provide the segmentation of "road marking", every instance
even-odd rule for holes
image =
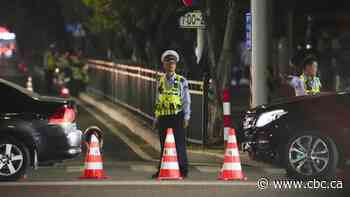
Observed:
[[[68,173],[81,172],[85,171],[84,170],[84,166],[69,166],[66,168],[66,172]]]
[[[218,173],[220,171],[219,167],[215,167],[203,166],[197,166],[195,167],[198,171],[206,173]]]
[[[77,99],[75,99],[78,105],[79,105],[83,108],[89,113],[96,119],[105,125],[110,131],[116,135],[125,143],[140,157],[145,160],[151,161],[155,161],[149,154],[145,152],[135,143],[128,137],[124,134],[120,132],[111,124],[107,121],[101,116],[93,112],[93,110],[92,110],[87,107],[81,102]]]
[[[0,184],[0,188],[2,187],[17,186],[241,186],[256,187],[258,183],[250,181],[251,182],[245,181],[246,182],[238,181],[233,182],[213,181],[186,181],[188,180],[182,181],[161,181],[152,180],[148,181],[80,181],[72,182],[74,181],[60,182],[13,182],[15,183],[9,182]]]
[[[285,169],[279,168],[263,168],[263,171],[267,172],[265,173],[274,174],[285,174],[286,173]]]
[[[131,165],[130,168],[132,171],[141,172],[156,172],[157,170],[156,166],[152,165]]]

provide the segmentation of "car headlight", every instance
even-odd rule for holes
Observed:
[[[273,110],[275,111],[266,112],[260,115],[256,123],[256,127],[262,127],[268,124],[273,121],[277,120],[278,119],[282,116],[289,113],[283,110]]]

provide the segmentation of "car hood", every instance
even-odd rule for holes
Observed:
[[[342,93],[325,92],[317,95],[309,96],[301,96],[293,97],[285,99],[278,99],[271,103],[266,105],[262,105],[248,111],[251,113],[262,113],[268,111],[270,111],[276,109],[283,109],[292,105],[296,105],[298,104],[312,102],[316,100],[325,98],[335,96]],[[348,94],[350,93],[345,93]]]

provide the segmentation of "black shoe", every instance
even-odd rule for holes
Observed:
[[[155,179],[159,177],[159,172],[154,173],[151,177],[153,179]]]
[[[181,174],[184,179],[188,177],[188,173],[186,171],[185,173],[181,173]]]

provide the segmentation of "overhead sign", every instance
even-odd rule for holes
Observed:
[[[86,33],[85,32],[85,31],[80,23],[76,24],[67,24],[66,27],[66,32],[72,33],[74,37],[84,37]]]
[[[180,23],[180,27],[185,28],[196,28],[194,29],[201,28],[205,28],[205,23],[204,18],[202,12],[198,11],[194,11],[196,12],[190,12],[181,17],[179,23]]]
[[[245,21],[245,30],[246,34],[245,38],[246,37],[245,41],[246,49],[251,49],[252,47],[252,17],[250,12],[248,12],[247,14],[246,12]]]

